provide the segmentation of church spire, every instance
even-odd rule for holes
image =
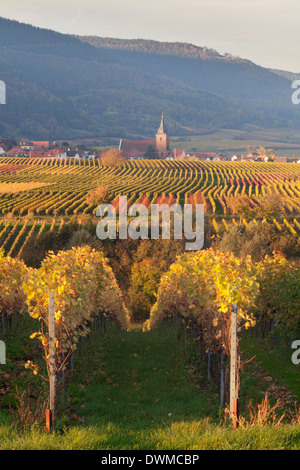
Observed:
[[[158,154],[160,158],[166,158],[169,152],[169,139],[168,132],[165,125],[164,121],[164,117],[163,113],[162,113],[160,126],[157,132],[156,137],[156,149]]]
[[[161,116],[161,121],[160,126],[157,132],[157,134],[167,134],[167,130],[165,125],[164,122],[164,117],[163,112]]]

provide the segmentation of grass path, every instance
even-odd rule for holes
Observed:
[[[140,330],[135,330],[125,333],[113,327],[101,336],[91,336],[78,353],[75,365],[75,371],[69,390],[70,400],[67,407],[68,419],[60,417],[56,432],[49,436],[38,428],[30,428],[24,432],[20,432],[9,423],[0,422],[0,449],[85,450],[173,450],[294,449],[300,449],[300,425],[281,426],[277,428],[271,426],[241,427],[234,431],[229,423],[220,425],[218,400],[213,390],[196,381],[185,361],[182,341],[177,341],[177,331],[161,325],[157,330],[145,333]]]
[[[81,410],[85,426],[105,426],[116,431],[105,444],[109,446],[126,447],[131,446],[139,448],[141,444],[145,447],[150,449],[157,446],[157,438],[153,437],[163,429],[172,429],[174,423],[195,423],[209,416],[214,416],[217,420],[218,406],[217,397],[210,396],[206,393],[201,393],[197,385],[193,383],[185,366],[182,348],[175,340],[175,331],[161,328],[155,331],[144,333],[140,330],[123,333],[117,330],[110,332],[104,339],[103,349],[95,361],[99,360],[98,378],[94,379],[85,398],[87,404]]]

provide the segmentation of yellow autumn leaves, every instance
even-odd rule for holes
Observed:
[[[169,271],[162,277],[157,296],[157,301],[152,308],[149,321],[145,325],[145,329],[153,328],[164,318],[168,316],[181,316],[186,319],[202,332],[203,338],[207,348],[212,351],[229,353],[230,343],[229,338],[232,303],[236,303],[238,307],[238,319],[239,327],[249,328],[255,325],[255,319],[253,315],[256,300],[260,292],[260,284],[264,272],[267,277],[272,269],[278,270],[285,262],[281,256],[274,254],[272,258],[267,258],[260,263],[254,263],[249,256],[242,259],[236,257],[232,254],[223,252],[211,248],[193,253],[187,253],[183,255],[171,266]]]
[[[24,313],[26,307],[25,302],[26,298],[22,287],[22,283],[27,271],[27,269],[23,261],[17,258],[7,257],[4,256],[4,250],[0,248],[0,312],[9,316],[16,312]]]
[[[31,316],[39,319],[41,323],[47,324],[49,291],[53,291],[55,295],[55,313],[56,335],[61,350],[66,351],[77,342],[80,336],[85,336],[89,330],[89,326],[95,315],[101,312],[106,312],[111,314],[123,329],[127,329],[129,322],[129,315],[126,309],[116,282],[106,260],[101,252],[92,249],[88,246],[84,246],[65,251],[61,251],[56,254],[50,251],[39,269],[29,269],[23,284],[24,291],[27,297],[28,310]]]
[[[56,253],[48,252],[39,269],[27,268],[22,260],[4,256],[4,252],[0,250],[0,311],[10,315],[15,312],[23,313],[27,311],[34,318],[40,319],[40,331],[32,333],[31,338],[39,340],[46,349],[48,340],[44,332],[44,327],[48,325],[48,313],[49,291],[55,291],[55,307],[56,343],[60,351],[66,351],[77,342],[80,337],[86,335],[89,330],[89,326],[97,313],[104,312],[110,314],[123,329],[127,329],[130,322],[129,314],[124,304],[121,293],[111,269],[102,253],[86,246]]]

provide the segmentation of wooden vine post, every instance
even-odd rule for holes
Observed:
[[[48,434],[54,429],[55,425],[56,399],[56,381],[55,358],[55,301],[54,292],[50,291],[49,294],[49,305],[48,309],[49,317],[48,323],[49,345],[49,358],[48,362],[49,372],[50,397],[49,398],[50,408],[46,410],[46,427]]]
[[[238,361],[237,338],[237,304],[233,302],[232,306],[231,321],[231,337],[230,360],[230,412],[232,417],[234,429],[238,427],[239,413],[239,408],[238,385]]]

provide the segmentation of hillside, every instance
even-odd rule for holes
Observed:
[[[227,55],[223,56],[211,49],[180,43],[164,43],[142,40],[132,41],[87,37],[80,38],[0,18],[0,79],[5,81],[7,86],[7,104],[1,107],[0,124],[0,135],[40,139],[105,138],[124,138],[128,137],[151,138],[157,129],[159,116],[163,110],[168,120],[168,127],[170,134],[182,136],[207,132],[220,128],[247,129],[248,124],[264,127],[300,127],[300,110],[291,104],[290,80],[256,65],[249,61]]]
[[[295,73],[282,70],[272,69],[269,70],[272,71],[274,73],[284,77],[291,81],[298,80],[300,79],[300,73]]]
[[[169,55],[178,57],[194,59],[230,61],[241,62],[241,61],[250,62],[238,57],[234,57],[229,54],[223,55],[219,54],[216,50],[206,47],[197,46],[189,43],[175,42],[161,42],[152,40],[138,39],[129,39],[105,38],[94,36],[74,36],[82,41],[90,44],[96,47],[111,49],[117,49],[156,55]]]

